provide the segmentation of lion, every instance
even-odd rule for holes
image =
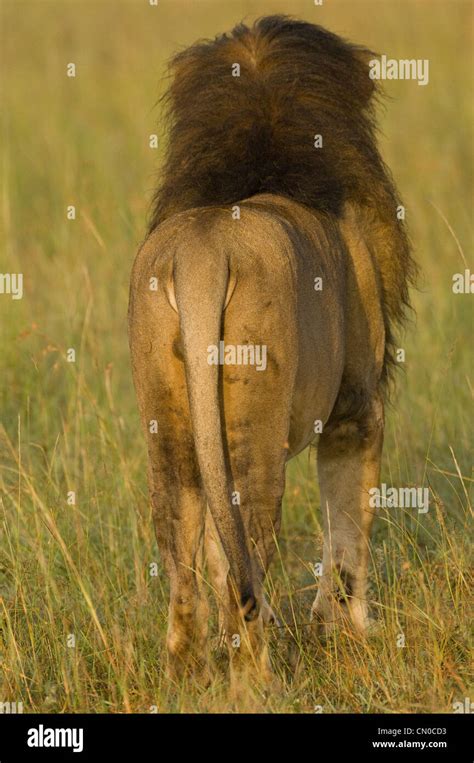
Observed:
[[[129,334],[134,382],[148,450],[148,479],[158,546],[171,585],[167,639],[168,667],[171,676],[208,676],[208,589],[217,597],[221,630],[229,646],[232,673],[250,667],[256,674],[271,675],[264,626],[275,617],[264,595],[264,583],[278,540],[287,462],[317,439],[317,464],[324,532],[323,571],[311,614],[316,628],[329,630],[346,621],[362,634],[368,626],[367,583],[370,536],[374,513],[369,504],[369,490],[379,483],[384,427],[384,406],[394,361],[394,332],[409,306],[409,288],[416,271],[394,184],[377,148],[375,113],[377,85],[369,76],[370,50],[349,43],[321,27],[288,17],[270,16],[184,50],[171,60],[172,79],[168,94],[169,146],[146,240],[138,252],[132,271],[129,310]],[[265,363],[257,367],[250,354],[231,349],[265,348]]]

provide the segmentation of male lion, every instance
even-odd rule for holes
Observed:
[[[323,575],[311,614],[325,628],[346,617],[361,632],[367,625],[366,585],[372,515],[367,491],[378,484],[383,434],[383,400],[393,352],[392,326],[402,319],[415,269],[402,220],[398,220],[399,199],[376,146],[373,99],[376,84],[369,78],[370,51],[348,43],[320,27],[286,17],[271,16],[180,52],[172,61],[173,79],[168,94],[170,125],[169,149],[148,235],[136,258],[131,279],[129,329],[134,379],[149,452],[149,482],[158,542],[171,585],[167,648],[172,675],[205,665],[208,614],[203,567],[205,559],[227,641],[240,634],[241,648],[231,648],[232,664],[268,667],[262,626],[273,616],[261,590],[279,532],[286,462],[313,442],[318,421],[322,427],[318,445],[318,470],[324,526]],[[228,363],[227,348],[266,348],[266,365]]]

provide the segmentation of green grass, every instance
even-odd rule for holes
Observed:
[[[2,0],[2,250],[0,272],[24,272],[24,299],[15,301],[0,294],[1,388],[0,475],[0,701],[23,702],[25,712],[100,712],[197,711],[260,710],[276,712],[400,712],[452,712],[452,704],[470,695],[468,624],[470,487],[470,295],[452,295],[452,273],[461,272],[472,241],[469,216],[472,187],[469,129],[472,98],[468,31],[471,6],[466,2],[406,2],[327,1],[320,9],[307,0],[160,1],[157,9],[144,2],[14,2]],[[271,635],[274,665],[284,687],[265,699],[249,688],[248,700],[235,708],[229,702],[224,669],[203,694],[188,685],[174,686],[165,679],[163,645],[167,619],[167,583],[164,576],[150,577],[149,564],[158,560],[146,490],[145,455],[129,368],[126,322],[128,279],[133,256],[144,234],[146,214],[162,151],[148,148],[148,134],[158,131],[156,103],[166,58],[180,46],[224,30],[245,16],[251,18],[271,12],[292,12],[396,58],[430,58],[430,85],[421,88],[414,82],[388,82],[389,101],[381,114],[382,149],[399,185],[422,274],[420,290],[412,295],[416,316],[399,342],[406,352],[405,372],[398,375],[398,393],[388,415],[382,479],[389,484],[427,486],[431,489],[430,511],[425,516],[401,510],[380,513],[373,538],[370,595],[379,628],[365,642],[347,632],[324,644],[312,641],[306,626],[317,583],[311,567],[321,556],[322,537],[313,453],[305,453],[289,466],[280,549],[267,586],[273,603],[286,625]],[[76,79],[65,77],[68,62],[77,63]],[[67,205],[76,204],[76,221],[66,220]],[[66,350],[76,349],[76,363],[66,362]],[[68,505],[68,491],[76,491],[76,505]],[[396,646],[403,632],[405,648]]]

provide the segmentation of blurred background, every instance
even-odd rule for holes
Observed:
[[[386,99],[379,111],[381,148],[405,203],[407,221],[421,273],[419,288],[413,295],[414,313],[398,343],[406,355],[388,417],[383,479],[389,485],[430,487],[430,512],[419,516],[411,509],[380,513],[374,536],[370,596],[379,630],[365,643],[345,634],[324,646],[310,640],[306,626],[317,583],[313,565],[321,559],[322,538],[313,452],[306,452],[289,466],[281,545],[267,587],[285,625],[273,635],[275,664],[284,688],[264,701],[250,692],[246,708],[293,712],[381,712],[448,711],[468,694],[469,495],[472,484],[470,443],[472,295],[452,293],[452,276],[472,267],[472,4],[459,0],[325,0],[321,7],[308,0],[159,0],[155,7],[146,0],[3,1],[0,8],[2,177],[0,273],[24,273],[24,299],[0,295],[1,387],[0,480],[0,700],[23,701],[25,711],[142,712],[176,710],[224,711],[230,709],[216,649],[217,677],[204,696],[168,683],[163,674],[162,648],[167,616],[166,579],[150,575],[150,563],[159,562],[146,493],[146,459],[130,374],[126,326],[129,275],[134,255],[144,236],[150,203],[167,139],[157,100],[166,87],[168,56],[198,39],[230,30],[234,24],[277,12],[308,20],[394,59],[429,59],[429,84],[423,88],[414,81],[386,81]],[[149,135],[158,134],[158,149],[149,148]],[[67,64],[75,63],[76,77],[66,77]],[[67,362],[67,349],[75,348],[76,361]],[[76,219],[66,218],[69,205],[75,206]]]

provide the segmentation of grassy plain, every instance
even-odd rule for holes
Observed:
[[[1,2],[2,193],[0,271],[24,273],[24,299],[0,295],[0,493],[0,701],[23,702],[25,712],[137,712],[258,710],[276,712],[452,712],[454,703],[469,696],[469,623],[470,475],[470,296],[452,293],[452,274],[464,271],[473,239],[470,225],[472,84],[470,2],[335,0],[317,8],[311,0],[162,0],[153,8],[145,0]],[[423,516],[412,509],[381,511],[373,538],[370,599],[380,626],[365,642],[346,632],[322,645],[307,639],[308,611],[318,583],[311,569],[321,556],[322,534],[313,453],[305,453],[289,466],[279,553],[268,582],[269,594],[285,625],[272,635],[272,655],[284,690],[264,698],[250,689],[247,702],[234,708],[227,696],[225,672],[219,670],[207,692],[169,684],[163,672],[163,647],[167,616],[167,580],[149,575],[149,564],[159,562],[146,491],[145,455],[129,368],[126,321],[129,274],[133,256],[145,232],[145,220],[162,152],[148,148],[150,132],[165,139],[155,104],[163,86],[167,56],[198,38],[223,32],[238,21],[276,12],[290,13],[319,24],[394,58],[428,58],[431,78],[426,88],[411,82],[387,82],[388,99],[380,114],[382,151],[399,184],[422,277],[413,301],[416,315],[399,341],[407,354],[394,403],[388,414],[382,479],[388,484],[430,488],[430,511]],[[76,78],[66,78],[66,65],[76,63]],[[76,220],[66,219],[67,205],[76,205]],[[76,363],[66,362],[67,348],[76,348]],[[68,504],[68,490],[76,492],[76,505]]]

